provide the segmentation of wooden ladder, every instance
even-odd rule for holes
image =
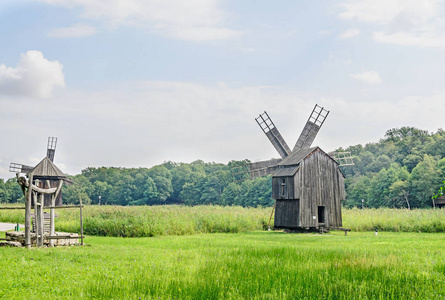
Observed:
[[[43,217],[44,215],[44,233],[49,233],[50,231],[50,213],[44,212]],[[36,223],[35,216],[36,215],[32,214],[32,232],[36,233]],[[57,217],[57,215],[54,216]]]

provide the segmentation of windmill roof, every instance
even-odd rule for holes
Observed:
[[[277,165],[281,166],[292,165],[297,165],[304,159],[318,148],[319,147],[314,147],[310,148],[304,148],[293,152],[285,158]]]
[[[28,174],[29,175],[33,174],[34,178],[42,177],[51,177],[62,178],[66,178],[66,175],[47,157],[45,157],[42,161],[33,168]]]
[[[317,146],[316,147],[300,149],[296,151],[295,151],[285,158],[279,163],[278,162],[278,166],[282,166],[297,165],[304,159],[314,152],[316,151],[320,151],[329,157],[338,164],[333,158]]]
[[[297,171],[298,173],[298,171],[300,167],[298,166],[283,166],[285,167],[280,167],[273,172],[272,176],[277,177],[281,177],[294,176]]]

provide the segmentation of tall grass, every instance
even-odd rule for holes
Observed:
[[[184,235],[208,233],[234,233],[267,229],[270,215],[272,208],[254,208],[207,206],[115,206],[85,206],[84,211],[84,233],[88,235],[128,237],[147,237],[165,235]],[[380,231],[405,232],[423,232],[427,233],[445,232],[445,209],[420,209],[416,210],[379,208],[381,209],[342,209],[343,227],[356,231],[373,231],[377,228]],[[79,209],[57,209],[56,231],[80,232]],[[0,210],[0,222],[24,223],[24,210]]]
[[[267,229],[271,209],[212,206],[198,206],[194,207],[182,206],[86,206],[83,211],[84,233],[88,235],[127,237],[147,237],[163,235],[185,235],[207,233],[233,233]],[[57,209],[56,227],[57,231],[79,232],[80,228],[79,215],[79,209]],[[0,222],[24,223],[24,210],[0,210]]]
[[[344,226],[354,231],[371,231],[377,229],[380,231],[403,232],[423,232],[428,233],[445,232],[445,209],[416,209],[412,210],[404,209],[391,209],[387,208],[371,209],[365,209],[363,210],[355,208],[353,209],[343,209],[343,222]]]

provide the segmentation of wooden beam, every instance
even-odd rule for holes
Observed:
[[[44,196],[43,194],[39,194],[40,198],[40,204],[41,204],[39,209],[40,217],[40,231],[41,229],[40,236],[40,243],[39,241],[40,247],[43,247],[44,225],[44,209],[43,211],[44,205]]]
[[[50,235],[53,236],[55,235],[55,212],[54,208],[51,208],[50,211]],[[56,198],[54,194],[52,195],[51,196],[51,206],[54,207],[55,205],[55,200]],[[52,240],[50,240],[50,247],[54,247],[54,241]]]
[[[75,208],[79,208],[80,206],[81,205],[67,205],[65,206],[53,206],[45,207],[45,209],[52,209],[50,208],[59,209]],[[81,206],[83,207],[85,206],[83,205]]]
[[[83,236],[45,236],[45,239],[51,240],[56,239],[79,239],[79,238],[83,239],[85,237]]]
[[[25,197],[26,208],[25,209],[25,247],[27,248],[31,248],[31,239],[30,235],[31,219],[30,221],[31,215],[31,210],[32,192],[32,188],[28,188],[27,193]],[[33,176],[31,173],[29,180],[32,182],[33,178]]]
[[[9,210],[22,209],[26,209],[26,206],[22,207],[0,207],[0,210]]]
[[[56,200],[62,188],[63,182],[63,180],[59,180],[59,184],[55,193],[55,198]],[[53,205],[51,206],[56,206],[54,205]]]
[[[80,223],[81,239],[81,243],[82,247],[84,245],[83,238],[83,223],[82,206],[82,201],[80,197],[79,201],[80,199]]]
[[[57,188],[50,188],[46,189],[38,188],[37,186],[33,185],[32,187],[34,191],[35,191],[41,194],[52,194],[56,192]]]
[[[65,206],[48,206],[43,208],[46,209],[52,209],[50,208],[59,209],[74,208],[78,208],[81,206],[77,205],[67,205]],[[22,209],[26,209],[26,206],[22,207],[0,207],[0,210],[11,210]],[[82,207],[85,207],[83,204]]]
[[[40,193],[45,194],[51,194],[55,192],[56,192],[57,188],[52,188],[44,189],[40,188],[33,184],[31,184],[33,190]],[[31,177],[32,179],[32,174],[30,175],[30,179],[29,181],[22,177],[21,178],[25,179],[18,183],[19,184],[29,188],[29,182],[33,183],[32,182]]]
[[[26,191],[24,187],[25,186],[23,186],[19,183],[19,185],[22,191],[25,198],[26,198]],[[20,176],[18,175],[21,173],[16,173],[17,182],[18,182],[20,181],[18,180]]]

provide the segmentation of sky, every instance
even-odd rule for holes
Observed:
[[[15,177],[8,171],[11,161],[33,166],[45,157],[48,137],[58,137],[54,163],[66,173],[73,175],[88,167],[150,167],[169,161],[189,163],[198,159],[208,162],[227,163],[231,160],[264,160],[279,156],[254,119],[266,110],[289,146],[293,148],[315,104],[331,111],[313,143],[327,152],[343,147],[379,141],[388,129],[409,126],[434,132],[443,127],[445,107],[445,2],[436,0],[346,0],[342,1],[242,0],[1,0],[0,9],[0,179]]]

